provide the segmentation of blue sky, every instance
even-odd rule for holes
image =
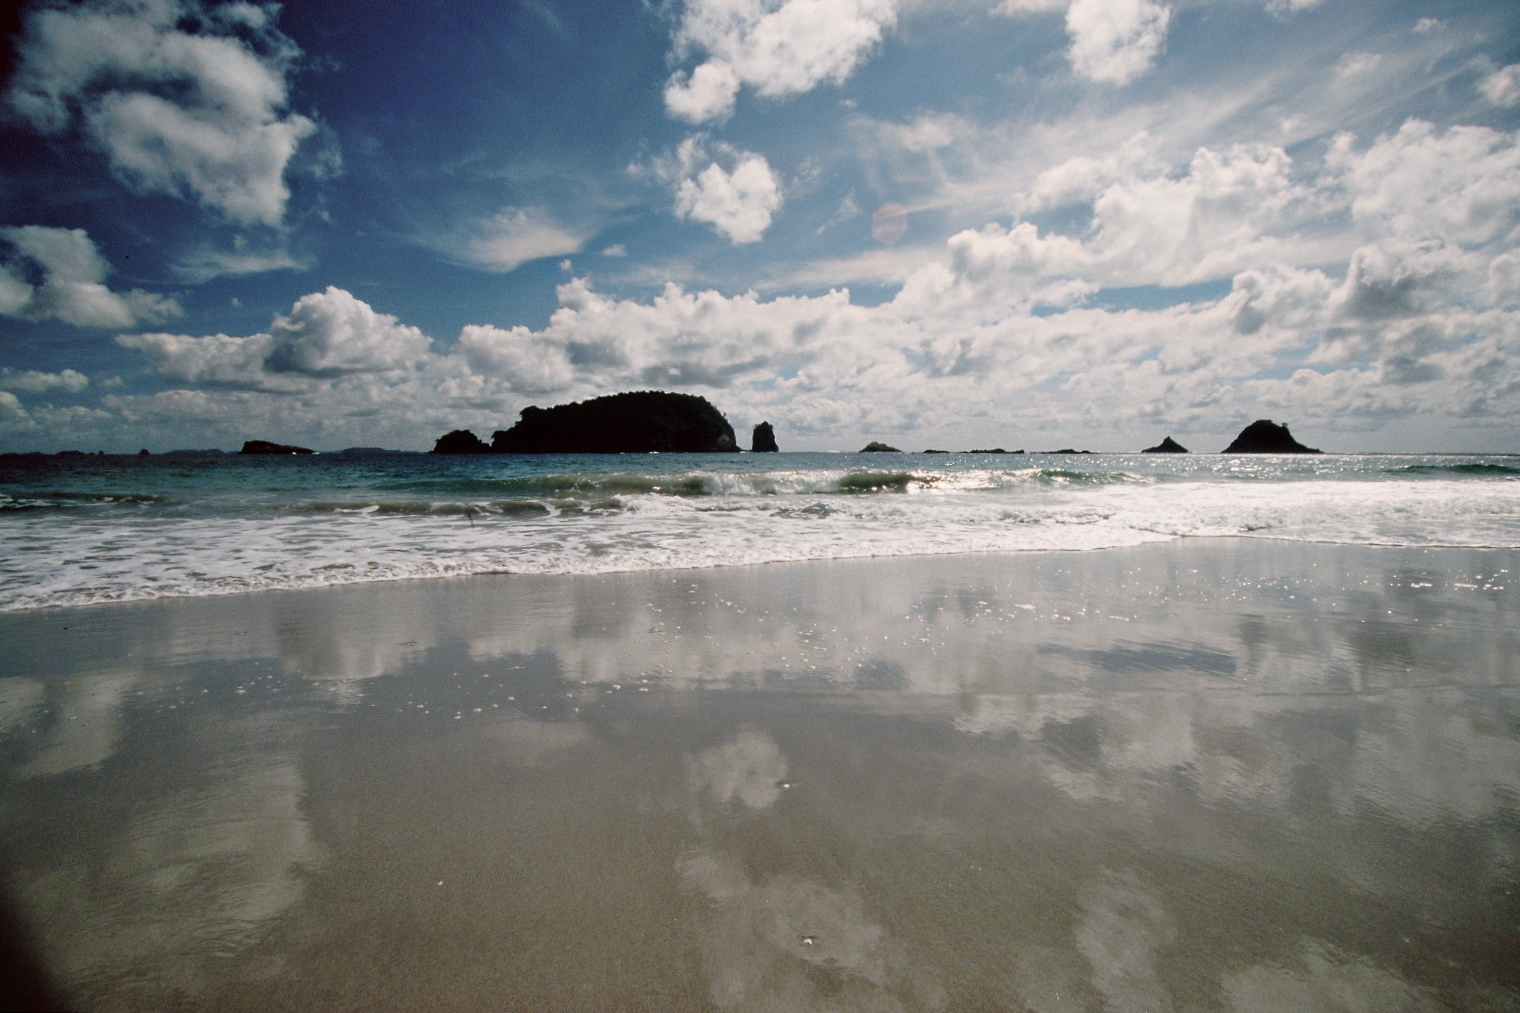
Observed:
[[[128,0],[31,4],[12,18],[0,119],[0,450],[234,448],[244,439],[425,449],[448,428],[506,429],[520,409],[631,389],[680,389],[708,396],[741,431],[767,418],[784,449],[853,449],[874,438],[901,446],[1138,449],[1171,434],[1195,450],[1218,450],[1249,420],[1270,416],[1327,450],[1520,450],[1520,8],[1513,4],[1307,0],[637,0],[271,4]]]

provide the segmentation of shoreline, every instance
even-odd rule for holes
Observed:
[[[1164,545],[1223,548],[1233,542],[1290,546],[1316,546],[1331,550],[1352,549],[1421,552],[1520,552],[1518,546],[1441,543],[1352,542],[1272,535],[1238,534],[1216,535],[1182,534],[1157,534],[1152,538],[1123,544],[1088,546],[1039,546],[1026,549],[992,548],[984,550],[960,550],[850,555],[752,561],[711,562],[682,566],[653,566],[593,571],[520,571],[492,569],[452,574],[391,574],[328,584],[296,584],[270,587],[202,588],[195,592],[108,598],[80,603],[50,603],[0,607],[0,617],[62,610],[103,608],[162,602],[190,601],[288,593],[314,593],[403,584],[502,578],[537,579],[609,578],[639,574],[682,573],[872,561],[888,562],[987,557],[1016,559],[1034,556],[1121,552]]]

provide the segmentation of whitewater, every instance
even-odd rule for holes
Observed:
[[[1251,537],[1337,544],[1520,548],[1520,458],[1507,456],[1389,455],[712,454],[460,456],[344,453],[296,457],[191,456],[10,458],[0,462],[0,610],[486,573],[584,574],[874,556],[1104,549],[1178,538]]]

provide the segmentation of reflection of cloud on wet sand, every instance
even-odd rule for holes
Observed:
[[[1312,940],[1304,941],[1296,958],[1282,965],[1259,964],[1227,976],[1222,983],[1231,1013],[1427,1013],[1446,1008],[1421,989],[1414,988],[1393,972],[1377,968],[1359,958],[1338,953],[1332,948]]]
[[[1105,999],[1105,1009],[1120,1013],[1153,1013],[1172,1009],[1171,998],[1157,971],[1157,951],[1171,943],[1177,935],[1170,918],[1159,899],[1133,877],[1111,874],[1083,885],[1077,893],[1082,914],[1074,936],[1077,948],[1090,965],[1093,986]]]
[[[15,771],[21,778],[59,774],[100,764],[113,754],[120,736],[121,708],[125,692],[137,679],[136,673],[109,673],[83,676],[65,681],[61,686],[56,719],[41,746],[29,761]]]
[[[706,793],[720,806],[736,800],[753,809],[765,809],[779,798],[787,771],[786,762],[775,743],[763,733],[753,728],[743,728],[728,744],[705,751],[692,759],[690,769],[693,784],[699,793]]]
[[[208,782],[135,803],[133,819],[90,839],[70,839],[30,862],[11,879],[28,920],[47,928],[42,940],[52,972],[88,1006],[104,998],[92,990],[110,986],[115,1002],[130,994],[147,1008],[161,1008],[174,994],[203,993],[220,978],[219,963],[247,951],[277,916],[293,908],[304,896],[304,871],[320,863],[323,853],[300,809],[306,786],[292,756],[275,753],[230,762],[232,769]],[[265,968],[266,974],[278,971],[278,962]],[[121,994],[122,982],[135,983]]]
[[[701,843],[679,857],[675,866],[683,885],[705,900],[694,926],[713,1001],[724,1010],[908,1010],[941,1006],[942,988],[909,964],[906,947],[871,916],[859,891],[829,885],[812,878],[780,872],[761,883],[753,880],[737,857]],[[746,726],[727,743],[702,752],[688,762],[689,777],[694,795],[724,809],[736,802],[761,812],[779,799],[788,766],[778,747],[765,732]]]

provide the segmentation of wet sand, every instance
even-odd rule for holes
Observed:
[[[581,577],[482,577],[0,614],[0,849],[8,898],[42,962],[73,1008],[264,1010],[1365,1010],[1520,1010],[1520,551],[1393,549],[1211,539],[1099,552],[885,559]]]

